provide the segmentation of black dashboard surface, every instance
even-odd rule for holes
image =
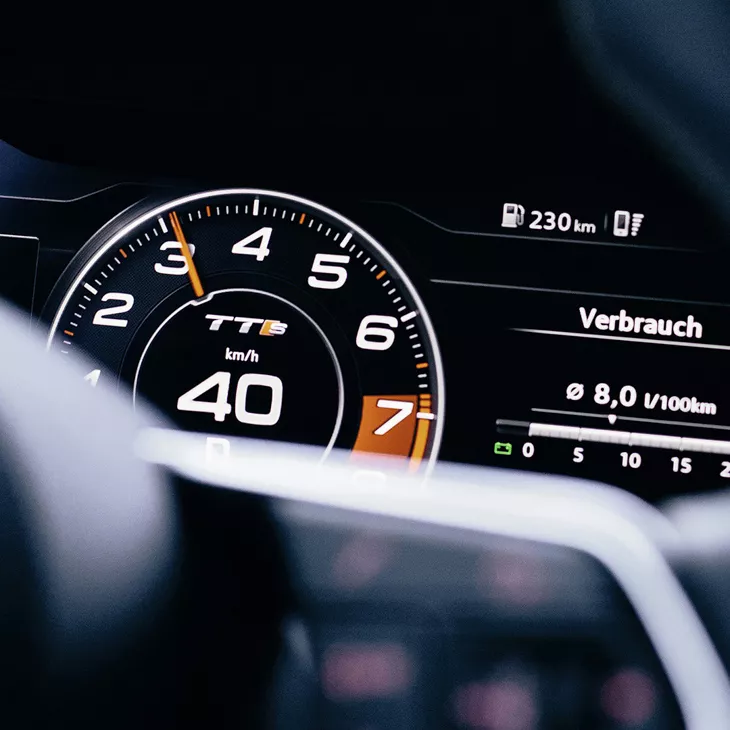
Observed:
[[[723,379],[730,343],[725,332],[730,303],[724,279],[728,260],[721,228],[669,159],[643,139],[629,118],[599,93],[572,52],[557,9],[550,4],[521,2],[519,7],[473,11],[446,19],[427,11],[406,44],[383,43],[378,54],[363,55],[355,42],[338,65],[314,52],[296,58],[293,50],[282,60],[120,63],[20,62],[4,67],[0,79],[4,109],[0,136],[0,294],[31,312],[37,326],[48,327],[59,297],[51,291],[84,243],[110,219],[150,196],[173,198],[186,192],[233,186],[281,191],[311,199],[342,214],[372,235],[402,265],[432,318],[444,365],[445,409],[440,459],[571,474],[615,483],[654,501],[670,494],[721,487],[730,476],[730,412]]]

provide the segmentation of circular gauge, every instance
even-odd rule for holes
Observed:
[[[165,411],[180,428],[206,434],[208,454],[226,454],[228,436],[242,436],[316,445],[326,454],[333,448],[351,449],[353,455],[382,454],[401,457],[400,464],[412,471],[427,471],[437,456],[443,421],[442,365],[432,325],[417,291],[397,263],[377,241],[342,215],[310,201],[282,193],[245,189],[232,189],[197,193],[166,202],[149,202],[109,223],[89,241],[60,282],[51,298],[52,321],[47,346],[69,356],[80,350],[96,364],[86,377],[92,386],[104,378],[129,383],[134,401],[141,396]]]

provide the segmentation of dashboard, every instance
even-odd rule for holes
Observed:
[[[0,295],[27,311],[30,325],[43,331],[49,349],[87,358],[89,388],[103,378],[156,405],[182,429],[203,433],[209,458],[224,458],[234,435],[316,445],[324,459],[332,448],[346,449],[368,471],[372,455],[387,455],[403,471],[428,475],[438,460],[579,476],[617,485],[652,501],[671,495],[722,488],[730,477],[730,412],[723,379],[730,346],[725,330],[730,303],[725,284],[728,257],[704,211],[670,184],[652,194],[574,183],[565,190],[515,183],[489,193],[356,194],[313,189],[266,189],[178,178],[141,177],[41,160],[4,143],[0,149],[0,169],[13,172],[0,179]]]
[[[520,0],[511,7],[479,7],[446,14],[433,7],[406,19],[406,35],[394,15],[376,54],[354,37],[337,64],[311,50],[317,43],[283,34],[281,55],[265,40],[266,56],[246,58],[103,60],[93,64],[59,58],[19,60],[1,68],[0,175],[0,296],[22,308],[53,349],[70,358],[84,352],[90,388],[103,378],[158,406],[182,428],[208,434],[211,458],[226,454],[228,436],[263,438],[348,450],[367,470],[372,453],[393,457],[407,472],[428,474],[440,460],[590,478],[619,486],[648,500],[723,488],[730,478],[730,405],[723,381],[730,351],[724,226],[666,146],[651,142],[634,116],[608,98],[573,45],[561,4]]]
[[[336,33],[308,4],[306,25],[283,11],[273,24],[249,21],[230,46],[216,34],[220,54],[199,50],[171,54],[166,43],[72,59],[50,50],[0,63],[0,304],[11,303],[21,315],[3,317],[0,419],[13,430],[0,452],[11,530],[22,550],[6,549],[10,596],[26,567],[33,590],[17,606],[17,628],[34,621],[73,664],[74,680],[60,684],[64,707],[78,676],[73,646],[103,647],[101,671],[91,662],[76,703],[91,717],[107,701],[120,727],[136,711],[133,690],[120,714],[117,678],[128,675],[176,727],[171,711],[206,721],[272,705],[285,727],[635,728],[724,727],[728,704],[726,488],[730,479],[728,224],[724,77],[726,38],[708,5],[646,8],[620,0],[517,0],[359,15]],[[29,706],[55,712],[57,701],[21,701],[25,725]]]

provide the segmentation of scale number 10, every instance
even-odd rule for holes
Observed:
[[[621,452],[620,454],[622,467],[626,468],[627,467],[634,469],[638,469],[641,465],[642,461],[640,453],[635,452]]]

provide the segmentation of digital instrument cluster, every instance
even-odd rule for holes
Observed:
[[[291,195],[246,189],[230,189],[197,193],[162,202],[144,202],[99,232],[59,283],[47,345],[67,356],[81,349],[94,360],[87,377],[92,385],[109,376],[131,384],[133,400],[143,395],[187,430],[206,433],[211,455],[224,456],[230,449],[229,435],[321,446],[324,457],[332,448],[353,449],[353,455],[372,453],[396,457],[411,473],[427,469],[437,455],[441,434],[442,364],[430,317],[409,278],[382,245],[351,221],[318,204]]]
[[[730,482],[730,403],[724,377],[730,352],[730,298],[725,283],[728,260],[719,235],[708,225],[699,226],[699,211],[668,199],[662,207],[576,188],[571,193],[515,190],[484,195],[412,194],[380,198],[295,190],[278,191],[150,180],[133,181],[29,159],[4,144],[0,155],[26,174],[0,181],[0,294],[25,309],[52,349],[73,360],[82,354],[89,388],[105,381],[128,390],[130,401],[150,400],[181,428],[202,434],[210,458],[225,458],[232,436],[271,439],[319,446],[324,459],[332,448],[345,449],[367,469],[372,454],[390,457],[406,471],[427,476],[437,459],[572,475],[614,483],[652,501],[676,493],[718,488]]]

